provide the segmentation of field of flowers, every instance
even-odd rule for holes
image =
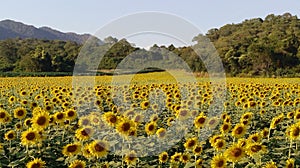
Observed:
[[[47,167],[51,168],[64,167],[76,168],[93,167],[208,167],[214,168],[233,167],[239,168],[250,167],[263,167],[267,168],[282,167],[292,168],[300,164],[300,150],[298,149],[300,136],[300,86],[299,79],[231,78],[226,79],[226,95],[217,93],[219,88],[211,87],[211,82],[207,79],[199,79],[195,82],[178,82],[167,73],[156,73],[135,75],[130,84],[121,84],[126,75],[117,77],[118,85],[111,85],[111,77],[96,77],[95,87],[73,87],[72,77],[0,78],[0,144],[0,167],[31,168],[38,168]],[[210,109],[211,105],[215,103],[215,96],[222,96],[225,101],[221,103],[222,108]]]

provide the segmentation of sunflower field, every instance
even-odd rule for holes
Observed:
[[[210,167],[215,168],[234,167],[238,168],[251,167],[262,167],[269,168],[284,167],[291,168],[300,166],[300,118],[300,88],[299,79],[293,78],[274,79],[270,78],[226,78],[226,94],[218,94],[219,86],[213,87],[209,79],[197,78],[197,81],[181,83],[165,72],[141,74],[134,75],[130,84],[122,83],[127,75],[116,76],[117,85],[111,85],[112,78],[107,76],[95,77],[95,86],[89,87],[79,86],[75,87],[71,77],[32,77],[0,78],[0,138],[0,168],[41,168],[46,167],[50,168],[63,167],[75,168],[112,167]],[[216,96],[224,100],[219,108],[213,106]],[[82,81],[86,81],[83,76]]]

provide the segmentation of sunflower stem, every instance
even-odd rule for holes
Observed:
[[[292,140],[290,140],[289,155],[288,159],[289,158],[290,160],[292,146]]]

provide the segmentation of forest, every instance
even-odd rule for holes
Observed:
[[[231,24],[227,24],[219,28],[210,29],[206,34],[200,34],[192,40],[198,45],[202,45],[204,36],[209,39],[216,49],[223,63],[225,70],[227,76],[247,76],[245,77],[257,76],[272,77],[270,76],[296,77],[300,77],[300,21],[298,17],[288,13],[281,15],[270,14],[263,19],[259,18],[247,19],[240,23]],[[155,44],[148,50],[134,46],[125,39],[117,39],[111,36],[101,40],[95,39],[89,41],[90,50],[82,50],[84,44],[68,41],[55,40],[23,39],[19,38],[2,40],[0,42],[0,73],[49,72],[57,73],[66,72],[73,72],[76,60],[79,54],[88,54],[95,58],[102,52],[104,56],[98,66],[98,70],[105,69],[114,69],[128,55],[136,53],[145,57],[157,60],[168,58],[172,54],[178,55],[181,59],[185,61],[192,71],[197,72],[206,72],[207,70],[202,61],[202,56],[198,56],[193,49],[195,46],[174,47],[174,45],[166,46],[159,46]],[[86,65],[93,64],[93,59],[89,59],[81,63],[82,68],[86,71],[96,70],[94,69],[85,69]],[[209,53],[210,48],[203,45],[201,53]],[[175,62],[170,61],[170,67]],[[175,63],[173,69],[177,69]]]

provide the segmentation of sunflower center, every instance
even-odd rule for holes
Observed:
[[[251,147],[251,151],[256,152],[260,151],[262,148],[260,145],[255,145]]]
[[[224,162],[225,161],[221,160],[217,162],[217,167],[222,167],[224,164]]]
[[[32,164],[31,168],[40,168],[41,166],[41,164],[39,163],[35,163],[33,164]]]
[[[100,143],[99,143],[94,146],[94,147],[97,152],[101,152],[105,150],[104,146],[103,148],[104,145]]]
[[[242,155],[242,149],[239,148],[235,148],[232,152],[232,153],[234,157],[238,157]]]
[[[46,122],[46,117],[42,116],[38,118],[37,123],[39,125],[44,125]]]
[[[131,124],[126,122],[122,124],[122,130],[126,132],[127,131],[129,131],[131,126],[129,125]]]
[[[235,132],[237,133],[235,134],[241,134],[242,133],[244,129],[242,127],[238,127]]]
[[[75,145],[70,145],[72,146],[68,146],[67,151],[70,152],[75,152],[77,150],[77,146]]]
[[[212,125],[217,121],[213,119],[213,121],[212,119],[209,123],[209,125]]]
[[[75,114],[75,112],[73,111],[69,111],[68,114],[69,117],[73,117]]]
[[[8,136],[9,139],[13,139],[14,138],[14,134],[13,133],[9,133]]]
[[[195,142],[196,141],[192,140],[188,142],[188,147],[193,147],[195,144]]]
[[[198,123],[203,124],[205,122],[205,118],[201,117],[203,118],[199,118],[198,121]]]
[[[167,160],[168,155],[167,157],[167,155],[163,155],[162,158],[163,161]]]
[[[7,115],[3,112],[0,113],[0,118],[5,118],[6,116]]]
[[[116,116],[111,116],[109,120],[111,123],[116,123],[117,119]]]
[[[34,132],[31,132],[26,135],[26,139],[30,141],[34,139],[36,138],[34,137],[36,137]]]
[[[91,133],[91,129],[87,128],[86,128],[80,132],[82,133],[81,134],[84,136],[89,136]]]
[[[299,136],[300,132],[300,130],[297,126],[296,129],[294,129],[292,133],[294,137],[295,136]]]
[[[58,113],[60,114],[57,114],[57,119],[59,119],[59,120],[63,118],[63,114],[62,113]]]
[[[154,125],[150,124],[152,125],[149,125],[148,130],[150,131],[154,130]]]
[[[24,112],[23,110],[18,110],[17,113],[18,116],[23,116]]]

